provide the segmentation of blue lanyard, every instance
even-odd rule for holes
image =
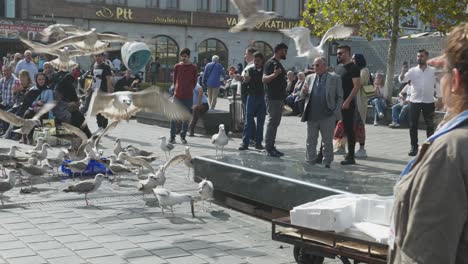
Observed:
[[[465,110],[454,118],[441,127],[439,130],[425,141],[430,143],[434,142],[437,138],[465,124],[468,120],[468,110]],[[410,172],[411,168],[412,168],[415,161],[416,161],[416,157],[414,159],[410,161],[400,175],[400,177],[402,177]]]

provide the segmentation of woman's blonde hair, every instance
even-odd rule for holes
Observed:
[[[464,92],[463,95],[452,98],[450,106],[452,110],[452,115],[456,115],[461,112],[468,109],[468,23],[462,23],[454,28],[451,32],[448,38],[447,43],[446,50],[445,48],[446,66],[447,74],[451,73],[453,69],[457,69],[461,76],[461,84],[463,87]]]

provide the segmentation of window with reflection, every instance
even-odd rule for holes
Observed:
[[[263,7],[264,5],[264,10],[269,11],[275,11],[275,0],[263,0],[264,4]]]
[[[146,0],[146,7],[150,7],[151,9],[151,7],[155,8],[159,8],[159,0]]]
[[[225,44],[221,41],[217,39],[211,38],[205,40],[199,44],[198,49],[198,57],[199,67],[203,67],[204,60],[206,59],[206,61],[211,62],[211,59],[213,55],[218,55],[220,59],[219,61],[223,66],[226,70],[227,69],[228,63],[228,50]]]
[[[265,60],[267,60],[273,56],[273,50],[271,46],[265,42],[263,41],[257,41],[253,43],[253,45],[257,50],[257,51],[262,53],[264,56]]]
[[[209,11],[209,0],[197,0],[197,10],[200,11]]]
[[[179,1],[177,0],[167,0],[167,8],[179,9],[177,8],[179,8]]]
[[[228,11],[228,0],[217,0],[217,12],[222,12],[227,13]]]
[[[165,83],[172,82],[171,73],[175,64],[179,62],[178,53],[179,55],[179,47],[176,41],[170,37],[164,35],[154,36],[153,39],[154,45],[152,51],[153,58],[159,58],[159,62],[161,66],[160,69],[157,82],[161,82]]]
[[[105,4],[106,1],[104,0],[91,0],[92,3],[103,4]]]

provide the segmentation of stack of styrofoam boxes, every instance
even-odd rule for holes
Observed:
[[[391,213],[393,205],[394,199],[393,197],[387,197],[375,195],[363,195],[357,200],[355,213],[354,222],[368,222],[382,225],[389,226],[390,222]]]
[[[355,207],[359,196],[343,194],[341,195],[334,195],[295,207],[290,212],[290,218],[292,224],[313,229],[329,231],[341,232],[352,226],[355,213]]]

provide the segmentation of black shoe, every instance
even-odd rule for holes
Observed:
[[[251,139],[249,142],[249,146],[255,146],[256,144],[256,142],[255,141]]]
[[[170,138],[169,143],[173,144],[177,143],[176,142],[175,138]]]
[[[412,147],[409,153],[408,152],[408,156],[416,156],[418,153],[418,147]]]
[[[349,156],[344,159],[346,160],[341,161],[341,165],[352,165],[356,164],[354,157],[349,157]]]
[[[238,150],[243,151],[244,150],[248,150],[249,146],[244,144],[241,144],[238,149]]]
[[[279,151],[275,148],[273,150],[280,156],[284,156],[284,153]]]
[[[326,168],[330,169],[332,167],[328,164],[326,164],[325,167]]]
[[[278,158],[282,156],[277,152],[277,151],[273,149],[274,150],[267,150],[267,155],[273,157],[278,157]]]
[[[323,155],[321,153],[317,156],[316,161],[316,163],[319,164],[321,164],[323,160]]]
[[[263,145],[261,144],[256,144],[255,147],[255,149],[260,150],[264,150],[265,149]]]
[[[184,138],[182,138],[181,141],[182,144],[187,144],[187,140]]]

